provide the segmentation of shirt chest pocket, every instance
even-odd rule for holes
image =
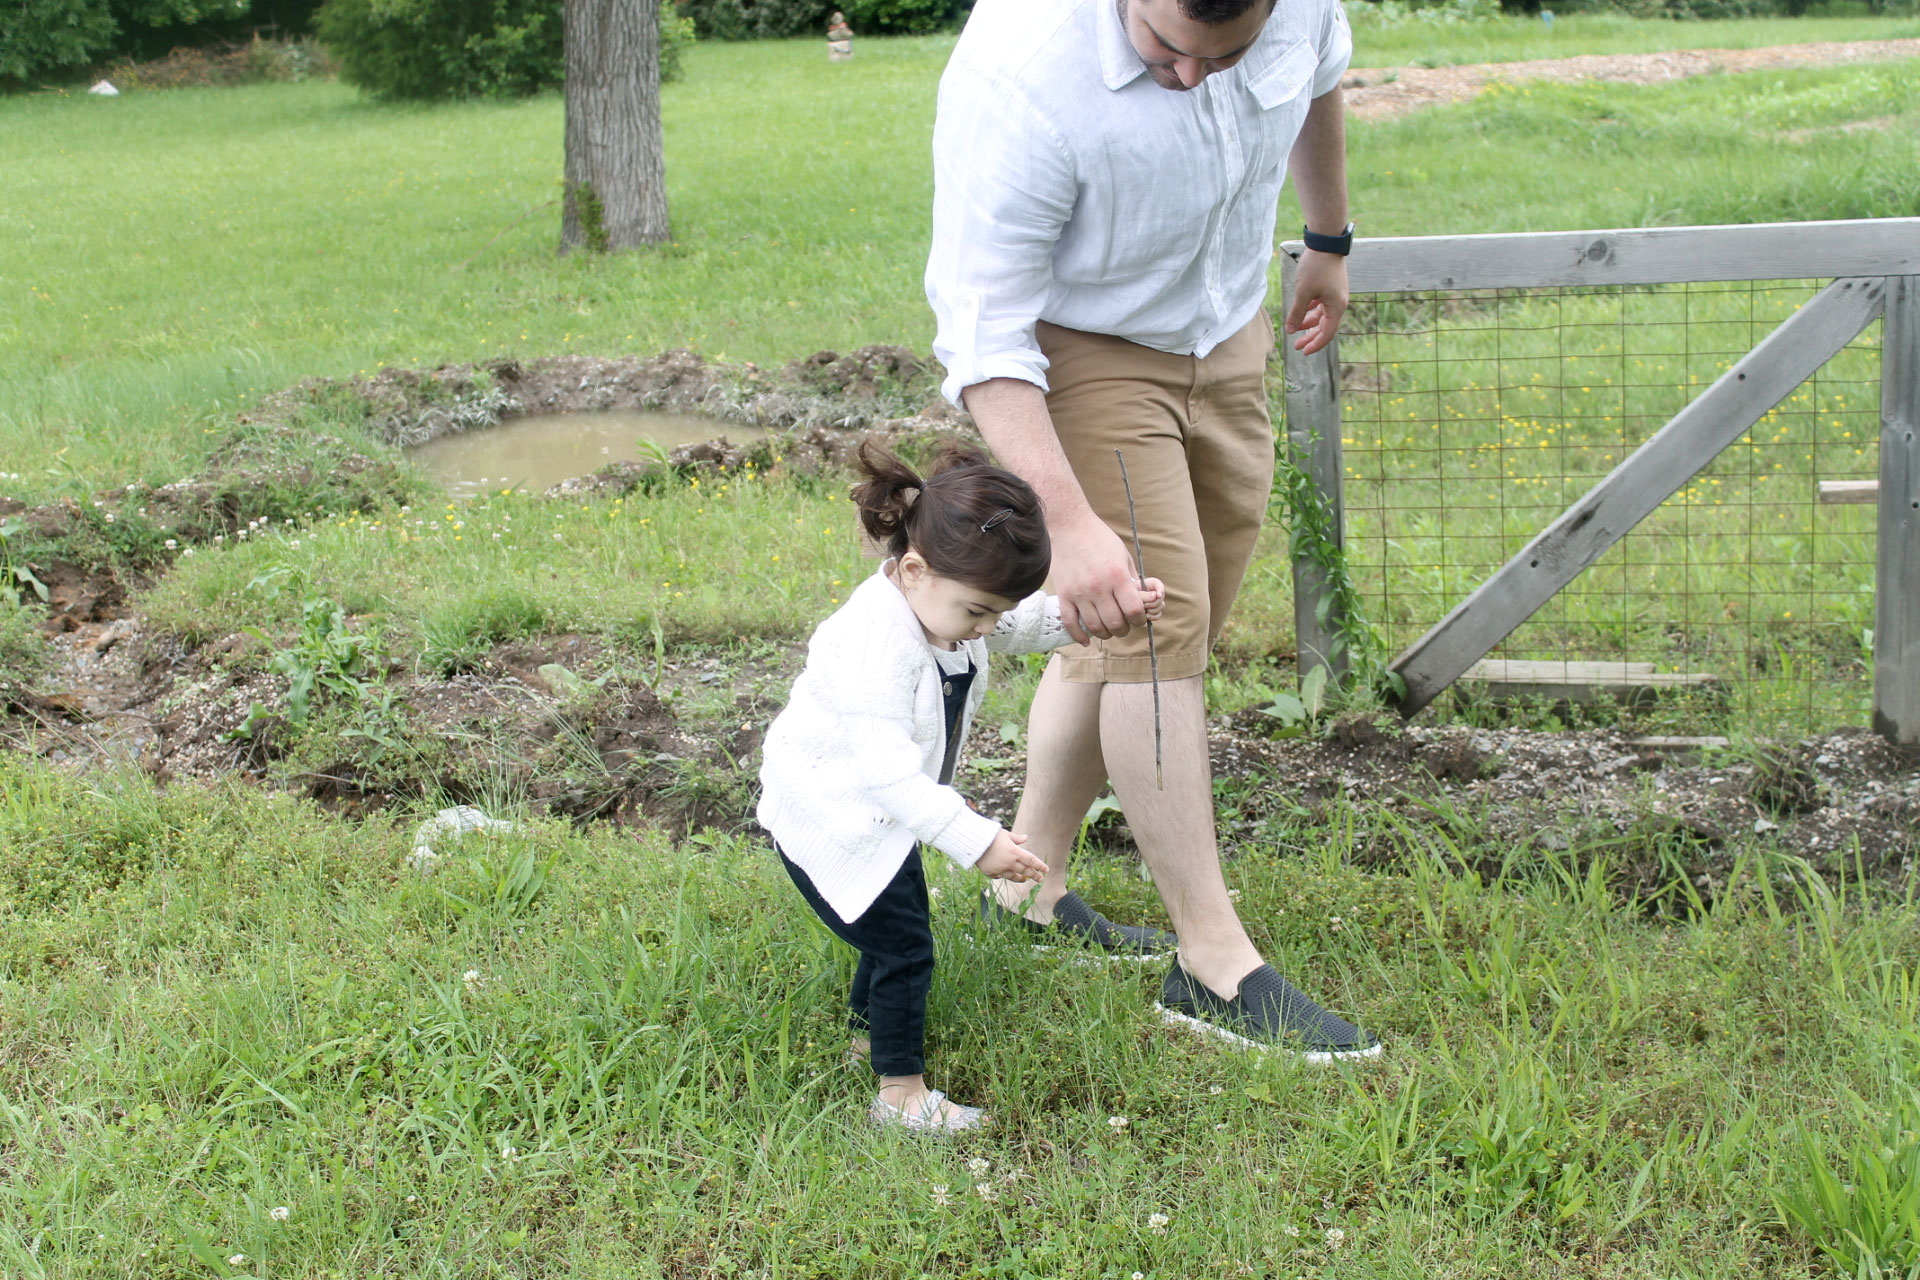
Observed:
[[[1311,101],[1311,92],[1319,61],[1311,42],[1301,39],[1275,54],[1265,67],[1249,70],[1247,89],[1258,111],[1249,135],[1248,177],[1256,180],[1282,163],[1296,138]]]

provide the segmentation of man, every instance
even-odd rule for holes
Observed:
[[[1030,899],[1017,887],[980,904],[985,915],[1021,914],[1029,928],[1121,951],[1150,952],[1173,940],[1158,931],[1113,925],[1066,888],[1067,856],[1089,805],[1110,778],[1179,937],[1160,999],[1163,1015],[1247,1047],[1284,1046],[1313,1061],[1378,1054],[1376,1039],[1313,1003],[1262,962],[1227,895],[1217,857],[1202,681],[1209,652],[1249,563],[1273,478],[1273,439],[1262,379],[1274,337],[1264,307],[1280,189],[1290,162],[1311,235],[1287,329],[1309,353],[1331,341],[1347,302],[1343,105],[1338,87],[1352,44],[1339,0],[979,0],[941,82],[936,126],[933,243],[926,280],[949,397],[966,407],[1000,460],[1039,491],[1054,545],[1053,580],[1074,645],[1053,658],[1032,704],[1025,791],[1013,827],[1053,870]],[[1125,450],[1146,564],[1169,592],[1157,633],[1165,776],[1156,777],[1151,674],[1116,448]]]

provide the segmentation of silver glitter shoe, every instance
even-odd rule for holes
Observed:
[[[930,1090],[924,1103],[916,1107],[899,1107],[877,1096],[869,1109],[869,1119],[879,1128],[901,1128],[909,1131],[956,1132],[980,1129],[988,1123],[989,1118],[981,1109],[950,1102],[940,1090]]]

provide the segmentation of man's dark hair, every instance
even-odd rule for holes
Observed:
[[[1194,21],[1207,25],[1219,25],[1236,20],[1257,6],[1272,8],[1276,0],[1177,0],[1178,7],[1183,14]]]

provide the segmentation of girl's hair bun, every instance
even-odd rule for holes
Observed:
[[[1050,543],[1039,498],[1025,481],[990,462],[977,448],[951,441],[942,444],[924,479],[882,443],[869,438],[861,443],[856,456],[864,480],[853,488],[851,496],[867,534],[896,557],[917,550],[932,571],[1013,602],[1041,588],[1050,569]]]

